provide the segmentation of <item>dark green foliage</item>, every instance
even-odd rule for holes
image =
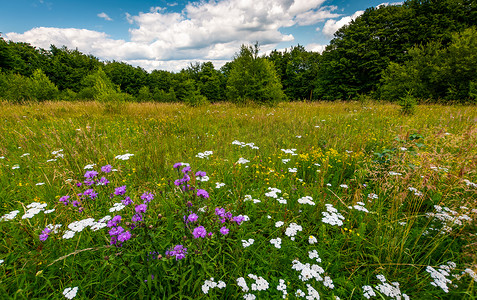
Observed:
[[[289,53],[286,49],[283,53],[275,50],[266,58],[273,62],[280,78],[285,93],[288,99],[295,100],[313,99],[314,80],[317,76],[320,57],[320,53],[310,52],[306,51],[304,47],[299,45],[291,48]]]
[[[110,78],[111,82],[119,86],[122,91],[134,96],[137,96],[143,86],[148,85],[147,78],[147,72],[143,69],[139,67],[134,67],[123,62],[117,62],[112,62],[104,64],[104,71],[109,78]],[[151,86],[148,87],[151,89]]]
[[[49,79],[44,73],[41,69],[39,69],[34,71],[32,76],[30,80],[29,93],[31,99],[35,99],[41,101],[57,99],[56,98],[58,94],[58,89]]]
[[[382,70],[386,69],[390,62],[401,64],[409,59],[407,51],[415,45],[425,44],[431,41],[441,40],[443,45],[447,46],[451,40],[453,32],[462,30],[477,23],[477,6],[475,0],[431,0],[423,1],[413,0],[397,6],[381,6],[377,8],[370,8],[362,15],[336,32],[334,38],[323,54],[317,79],[315,92],[318,98],[329,99],[346,99],[353,98],[360,94],[373,93],[377,88],[382,75]]]
[[[417,103],[417,102],[416,98],[412,95],[412,90],[408,90],[410,91],[407,91],[406,95],[401,98],[399,104],[401,107],[401,113],[405,115],[410,115],[414,114]]]
[[[410,59],[403,64],[391,63],[383,74],[382,85],[379,90],[381,98],[389,100],[394,100],[398,99],[408,90],[413,90],[413,95],[418,98],[423,99],[439,99],[454,100],[459,99],[464,100],[473,98],[472,93],[473,82],[477,81],[477,31],[475,27],[471,27],[460,33],[454,33],[451,38],[451,41],[448,47],[444,47],[441,42],[431,42],[423,46],[415,47],[409,50]]]
[[[243,103],[251,101],[263,104],[274,104],[287,98],[283,93],[281,84],[273,64],[265,58],[258,56],[258,43],[254,46],[248,46],[242,45],[240,52],[235,58],[227,80],[226,90],[228,99],[235,103]]]

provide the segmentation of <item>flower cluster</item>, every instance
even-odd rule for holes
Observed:
[[[184,259],[187,253],[187,247],[186,249],[183,245],[177,244],[179,245],[175,245],[172,249],[167,250],[165,254],[167,257],[171,257],[173,256],[178,260]]]
[[[310,196],[306,196],[304,197],[303,197],[299,199],[298,198],[298,203],[302,204],[306,204],[314,206],[315,204],[315,202],[313,202],[313,198]]]
[[[322,222],[327,224],[340,226],[343,225],[343,221],[345,218],[340,214],[336,208],[334,208],[332,204],[325,204],[327,210],[326,212],[322,212],[323,218],[322,217]]]
[[[286,235],[289,236],[292,241],[296,240],[295,239],[295,237],[298,232],[303,230],[302,226],[295,223],[290,223],[285,232]]]
[[[208,294],[209,290],[218,287],[216,288],[222,289],[226,287],[226,286],[225,282],[221,281],[216,282],[215,283],[214,278],[210,278],[210,280],[205,280],[204,284],[202,286],[202,290],[204,294]]]
[[[123,242],[127,241],[131,238],[131,234],[130,231],[125,231],[125,229],[119,225],[122,219],[120,215],[116,215],[109,221],[107,225],[107,226],[112,229],[109,230],[109,235],[111,236],[110,243],[111,245],[115,245],[121,247]]]

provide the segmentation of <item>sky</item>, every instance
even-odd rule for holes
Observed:
[[[321,52],[333,37],[335,31],[363,13],[366,8],[401,3],[378,0],[209,0],[205,1],[127,0],[82,0],[78,1],[62,0],[0,0],[0,31],[3,39],[18,42],[27,42],[34,46],[48,50],[52,44],[58,47],[65,46],[71,49],[77,49],[83,53],[93,55],[103,61],[121,61],[150,71],[157,69],[177,72],[193,63],[211,61],[217,69],[230,61],[239,50],[241,45],[259,43],[261,53],[267,53],[273,49],[283,50],[299,44],[309,51]]]

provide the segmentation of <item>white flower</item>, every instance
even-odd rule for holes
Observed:
[[[115,203],[112,205],[114,206],[109,209],[109,212],[112,212],[119,211],[125,208],[125,205],[120,202],[119,203]]]
[[[93,167],[97,164],[89,164],[84,167],[85,170],[92,169],[93,169]]]
[[[291,240],[294,240],[296,235],[298,231],[302,231],[302,226],[299,225],[295,223],[291,223],[288,227],[285,232],[285,234],[291,238]]]
[[[4,263],[4,260],[2,259],[0,259],[0,265]]]
[[[298,297],[305,297],[306,294],[300,289],[298,289],[295,294],[297,298]]]
[[[75,231],[67,230],[62,237],[64,239],[70,239],[74,237],[75,233]]]
[[[3,215],[0,219],[0,221],[6,220],[5,221],[14,219],[19,212],[18,210],[14,210],[7,214]]]
[[[31,154],[29,153],[25,153],[20,156],[21,157],[29,156]]]
[[[134,156],[134,154],[127,153],[122,155],[118,155],[114,158],[116,159],[123,160],[129,160],[130,157]]]
[[[68,299],[72,299],[76,296],[78,289],[78,287],[72,287],[74,288],[69,287],[67,288],[63,291],[63,295]]]
[[[241,157],[237,162],[237,164],[245,164],[249,162],[250,162],[250,161],[246,159]]]
[[[371,199],[378,199],[378,195],[373,193],[369,193],[367,197]]]
[[[254,243],[254,239],[250,239],[246,240],[241,240],[242,242],[242,244],[244,248],[248,247]]]
[[[317,237],[315,237],[311,235],[310,235],[308,239],[309,244],[314,244],[318,242],[316,238]]]
[[[289,162],[291,160],[289,159],[282,159],[282,162],[285,164]]]
[[[322,212],[323,218],[322,217],[322,222],[327,224],[340,226],[343,225],[342,219],[344,221],[344,217],[334,208],[332,204],[324,204],[327,208],[327,212]]]
[[[323,285],[331,289],[333,289],[335,287],[332,280],[329,276],[325,276],[324,278]]]
[[[367,285],[362,287],[363,289],[363,296],[368,299],[370,299],[370,297],[373,297],[377,295],[375,293],[371,286]]]
[[[52,225],[54,224],[48,224],[46,227],[50,229],[53,233],[58,233],[58,229],[63,225],[61,224]]]
[[[237,277],[237,285],[242,288],[243,293],[244,292],[248,292],[249,290],[249,289],[245,280],[243,277],[239,277],[238,279]]]
[[[297,155],[295,152],[297,149],[281,149],[282,152],[283,150],[283,152],[288,154]]]
[[[270,192],[265,193],[265,196],[269,197],[278,198],[278,193],[282,193],[280,192],[282,191],[276,188],[268,187],[268,190],[270,190]]]
[[[270,243],[273,245],[277,248],[279,249],[281,248],[281,244],[282,240],[280,237],[275,238],[277,239],[272,239],[271,238]]]
[[[51,210],[46,210],[45,209],[44,214],[48,214],[53,212],[56,210],[54,209],[49,209]]]
[[[308,252],[308,255],[310,259],[315,259],[319,264],[321,261],[321,259],[318,254],[317,250],[313,250]]]
[[[344,184],[342,184],[339,186],[345,189],[348,189],[348,185]]]
[[[304,197],[303,197],[299,199],[298,198],[298,203],[302,204],[306,204],[314,206],[315,204],[312,200],[314,199],[310,196],[306,196]]]
[[[41,183],[36,183],[36,186],[40,186],[46,184],[43,182],[39,182]]]
[[[252,294],[246,294],[243,296],[245,300],[255,300],[256,298],[256,296]]]
[[[16,165],[12,166],[12,170],[17,169],[21,168],[20,167],[17,163]]]
[[[306,296],[306,299],[309,300],[317,299],[318,300],[320,299],[320,296],[318,292],[309,284],[305,285],[307,286],[308,296]]]
[[[253,201],[254,204],[258,203],[262,202],[261,201],[257,199],[253,199],[251,195],[245,195],[244,197],[244,201]]]
[[[196,156],[196,157],[201,158],[206,158],[208,159],[211,154],[212,156],[213,152],[211,151],[206,151],[202,153],[198,153]]]
[[[277,201],[281,204],[287,204],[287,200],[282,197],[278,198]]]
[[[389,175],[394,176],[401,176],[402,174],[397,172],[391,171],[390,170]]]
[[[284,223],[283,221],[278,221],[275,223],[275,227],[279,228],[280,227],[285,224]]]
[[[226,185],[225,184],[225,183],[216,182],[216,188],[218,189]]]
[[[255,284],[254,282],[251,286],[251,289],[254,291],[258,291],[267,290],[269,287],[269,283],[263,277],[252,274],[249,274],[248,277],[255,280]]]
[[[288,168],[288,171],[292,173],[296,173],[297,172],[297,168]]]

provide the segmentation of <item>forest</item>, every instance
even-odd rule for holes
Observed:
[[[81,53],[78,49],[70,49],[51,45],[49,50],[37,48],[27,43],[8,41],[0,37],[0,99],[12,102],[58,100],[72,101],[77,100],[156,102],[183,102],[193,106],[211,102],[228,101],[236,103],[255,102],[265,104],[273,104],[281,101],[381,99],[394,102],[409,94],[422,102],[457,103],[475,103],[477,96],[477,0],[409,0],[400,5],[370,7],[360,16],[337,31],[330,43],[322,53],[307,51],[303,45],[294,46],[284,51],[275,50],[267,55],[259,55],[259,42],[241,46],[232,60],[217,70],[211,62],[195,63],[177,73],[161,70],[148,71],[119,61],[102,61],[93,55]]]

